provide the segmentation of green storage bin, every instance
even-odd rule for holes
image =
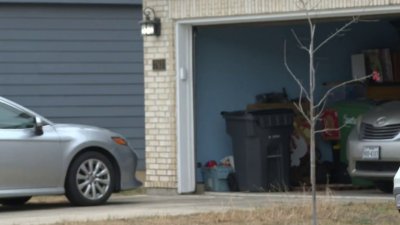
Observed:
[[[202,171],[203,173],[203,179],[205,183],[205,187],[207,191],[225,192],[229,192],[230,191],[227,179],[229,174],[233,172],[233,170],[231,167],[217,166],[219,167],[208,168],[204,167]]]
[[[347,120],[348,125],[340,130],[340,162],[341,162],[347,165],[348,164],[347,155],[347,147],[346,145],[347,139],[351,131],[357,122],[357,118],[361,115],[368,111],[376,105],[369,101],[345,101],[341,102],[338,102],[331,107],[336,110],[338,114],[339,123],[339,127],[343,126]],[[373,186],[372,182],[366,179],[358,178],[352,178],[352,184],[358,186],[366,187],[369,186]]]

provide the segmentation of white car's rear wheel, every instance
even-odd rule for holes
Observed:
[[[68,172],[66,183],[66,195],[70,202],[75,205],[88,206],[101,204],[107,201],[113,191],[114,186],[114,171],[111,162],[103,154],[96,152],[86,152],[76,158],[72,163]]]

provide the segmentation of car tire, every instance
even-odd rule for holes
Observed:
[[[375,184],[376,187],[381,191],[385,193],[393,193],[393,181],[376,181]]]
[[[31,199],[31,196],[27,196],[25,197],[21,197],[5,198],[1,198],[0,200],[0,204],[2,204],[4,206],[19,206],[23,205]]]
[[[71,203],[71,204],[81,206],[88,206],[99,205],[105,203],[113,192],[115,185],[114,169],[109,159],[103,154],[96,152],[85,152],[77,157],[71,164],[68,173],[65,186],[66,196]]]

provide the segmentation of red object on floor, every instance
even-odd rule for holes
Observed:
[[[218,165],[216,161],[215,160],[211,160],[207,162],[206,161],[205,167],[210,168],[216,167]]]

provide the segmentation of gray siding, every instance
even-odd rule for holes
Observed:
[[[45,116],[55,122],[88,124],[108,128],[125,135],[136,148],[140,159],[140,168],[144,169],[144,103],[143,70],[143,50],[138,21],[142,19],[141,6],[125,6],[43,5],[24,5],[1,5],[0,10],[0,95],[7,97],[20,103]]]

